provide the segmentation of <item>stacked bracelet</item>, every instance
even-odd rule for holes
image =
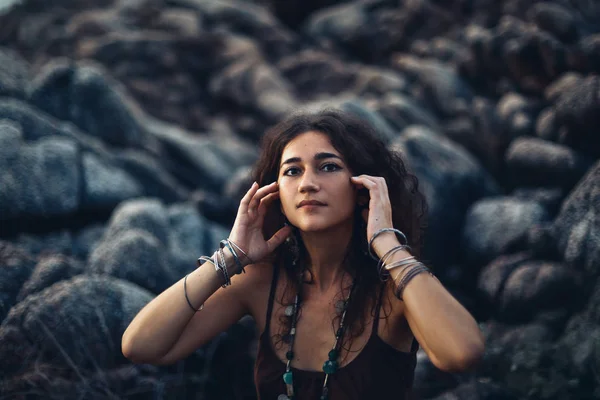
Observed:
[[[400,230],[393,228],[382,228],[374,233],[368,243],[368,251],[370,256],[374,259],[378,261],[379,259],[373,254],[372,249],[372,244],[376,237],[385,232],[395,232],[399,237],[401,239],[404,241],[404,245],[408,245],[408,241],[405,235]]]
[[[224,282],[223,287],[231,286],[231,276],[245,272],[244,267],[239,258],[237,251],[241,252],[251,263],[254,263],[244,250],[239,246],[229,239],[220,241],[218,250],[210,257],[202,256],[197,259],[197,266],[199,267],[206,262],[210,262],[214,266],[216,271],[223,276]],[[235,272],[231,272],[234,268],[228,268],[225,259],[224,248],[228,249],[232,255],[236,266]]]
[[[375,232],[369,241],[368,246],[369,253],[371,257],[378,261],[377,268],[383,282],[390,276],[392,270],[399,268],[400,270],[393,279],[394,283],[398,277],[403,275],[394,293],[397,298],[402,301],[402,294],[407,284],[416,276],[424,272],[430,273],[431,277],[435,275],[421,262],[417,260],[414,256],[409,256],[394,262],[388,265],[386,263],[389,257],[400,250],[407,249],[412,249],[407,245],[408,241],[406,237],[400,230],[393,228],[384,228]],[[372,246],[373,242],[377,236],[385,232],[395,232],[404,243],[389,250],[379,259],[372,254]]]
[[[432,272],[421,262],[418,262],[412,266],[402,277],[394,293],[397,298],[402,301],[403,300],[402,295],[405,288],[408,283],[416,276],[422,273],[426,272],[433,276],[434,276]],[[400,275],[400,272],[396,277]]]
[[[386,267],[386,261],[390,256],[398,251],[406,249],[412,250],[409,246],[405,245],[401,245],[394,247],[384,254],[384,255],[379,261],[377,265],[378,272],[382,281],[386,281],[389,276],[389,274],[387,274],[383,273],[384,270],[389,271],[389,268]]]

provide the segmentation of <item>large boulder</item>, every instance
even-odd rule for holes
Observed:
[[[152,297],[149,293],[135,285],[106,276],[86,276],[82,275],[53,285],[40,292],[29,296],[12,308],[0,327],[0,357],[3,361],[0,371],[0,378],[5,379],[26,370],[37,362],[50,362],[58,369],[68,369],[73,374],[86,374],[86,372],[112,368],[127,362],[121,352],[120,346],[122,334],[135,315]]]
[[[521,200],[508,196],[487,198],[478,201],[471,206],[466,214],[462,234],[462,253],[466,261],[475,267],[484,265],[498,256],[508,251],[526,248],[526,240],[528,231],[538,225],[546,223],[551,219],[548,211],[539,203],[529,200]]]
[[[433,266],[445,266],[458,259],[460,246],[460,232],[466,212],[473,203],[484,197],[497,194],[499,190],[495,182],[474,158],[462,148],[441,135],[421,126],[410,126],[403,131],[398,139],[391,144],[392,148],[400,151],[410,169],[419,179],[419,187],[423,192],[427,200],[429,208],[427,236],[425,240],[427,247],[426,259],[430,260]],[[442,267],[439,273],[443,273]]]
[[[573,190],[563,204],[559,214],[554,221],[554,230],[558,249],[564,260],[575,269],[579,270],[596,279],[600,276],[600,220],[598,216],[600,209],[600,200],[598,188],[600,181],[600,163],[596,162],[585,176]]]

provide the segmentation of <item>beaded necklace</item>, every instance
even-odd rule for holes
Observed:
[[[324,380],[320,400],[326,400],[328,397],[328,379],[330,375],[336,372],[339,367],[339,360],[341,341],[343,337],[345,330],[344,322],[348,305],[355,287],[356,279],[354,279],[350,292],[346,300],[340,300],[336,305],[336,309],[342,313],[339,327],[336,333],[336,337],[334,345],[328,354],[328,360],[323,363],[323,370],[326,374]],[[289,348],[286,354],[287,363],[286,364],[286,370],[283,375],[283,379],[286,385],[287,394],[280,394],[276,400],[294,400],[293,374],[291,370],[291,362],[294,357],[293,346],[296,333],[296,326],[300,301],[300,295],[296,293],[294,304],[287,307],[284,312],[286,316],[292,318],[292,323],[289,335]]]

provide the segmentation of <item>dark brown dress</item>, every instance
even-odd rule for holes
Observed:
[[[353,360],[329,377],[329,400],[397,399],[409,399],[414,377],[414,371],[416,364],[416,353],[419,347],[417,341],[413,340],[410,353],[397,350],[383,341],[377,333],[382,295],[380,295],[371,334],[365,346]],[[286,393],[286,387],[282,377],[285,370],[285,363],[279,359],[272,346],[269,334],[271,317],[277,279],[277,269],[274,270],[267,311],[266,325],[259,339],[259,346],[254,371],[254,377],[259,400],[276,400],[280,394]],[[295,399],[302,400],[311,400],[320,398],[325,373],[320,371],[310,371],[293,368],[292,363],[292,370],[294,379]]]

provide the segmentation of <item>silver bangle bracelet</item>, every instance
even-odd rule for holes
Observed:
[[[369,254],[374,260],[379,261],[379,258],[374,256],[372,250],[372,244],[376,237],[385,232],[394,232],[404,241],[403,245],[408,245],[408,242],[406,236],[400,230],[393,228],[383,228],[375,232],[369,241],[368,246],[368,250]],[[401,243],[402,245],[402,240]]]

